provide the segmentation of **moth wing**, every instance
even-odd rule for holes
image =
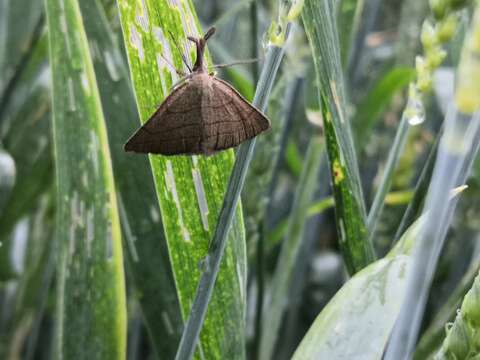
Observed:
[[[237,146],[245,140],[251,139],[266,130],[270,129],[270,123],[266,116],[253,106],[236,91],[236,90],[223,80],[212,77],[212,81],[211,90],[204,94],[202,100],[202,116],[204,124],[203,131],[204,131],[202,147],[207,154]]]
[[[172,92],[164,101],[157,110],[151,117],[127,142],[124,147],[125,151],[131,151],[139,153],[148,153],[168,155],[185,154],[197,154],[201,152],[202,130],[202,124],[201,103],[202,95],[198,88],[190,82],[185,82]]]

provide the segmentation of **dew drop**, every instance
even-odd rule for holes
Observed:
[[[423,104],[419,99],[411,99],[408,104],[407,109],[407,115],[409,124],[413,126],[418,125],[424,122],[425,118],[425,112]]]

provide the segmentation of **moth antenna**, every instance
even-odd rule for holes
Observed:
[[[206,41],[215,33],[216,29],[215,27],[211,27],[205,34],[203,38]]]
[[[187,39],[191,41],[196,44],[200,43],[199,42],[199,39],[192,36],[187,36]]]
[[[175,46],[177,50],[181,56],[183,62],[189,71],[190,72],[192,72],[192,68],[187,61],[187,60],[184,54],[179,47],[178,43],[176,42],[175,38],[170,30],[169,29],[169,34],[171,38],[171,39]]]
[[[212,66],[211,68],[213,69],[224,68],[232,66],[255,63],[259,61],[262,59],[257,58],[255,59],[250,59],[242,60],[224,64],[217,64]]]
[[[165,62],[172,68],[173,68],[178,75],[183,77],[187,74],[186,73],[176,68],[167,58],[162,55],[164,54],[160,54],[160,55]]]

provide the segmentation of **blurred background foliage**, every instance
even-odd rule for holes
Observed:
[[[449,4],[457,19],[449,41],[442,44],[446,54],[441,65],[432,68],[431,89],[421,95],[423,122],[409,129],[385,198],[385,207],[376,220],[375,236],[367,240],[367,215],[383,179],[389,153],[410,97],[409,84],[419,80],[417,55],[425,53],[424,20],[443,22],[425,0],[324,1],[326,10],[336,15],[328,21],[317,15],[315,1],[304,1],[309,12],[297,18],[284,45],[285,55],[270,95],[267,111],[273,130],[259,137],[241,198],[243,214],[239,210],[223,280],[225,285],[209,310],[218,314],[209,316],[196,358],[290,359],[310,328],[334,295],[338,296],[322,315],[349,322],[349,331],[364,333],[364,341],[376,335],[367,332],[354,313],[335,313],[339,307],[355,306],[344,299],[359,296],[354,284],[405,287],[403,278],[381,276],[397,268],[416,234],[417,221],[430,183],[437,148],[448,106],[453,100],[456,69],[476,3],[463,1],[429,1]],[[203,240],[192,255],[179,246],[177,250],[190,261],[171,266],[175,225],[170,225],[178,220],[156,196],[162,196],[162,177],[169,166],[140,155],[124,155],[121,145],[163,98],[174,78],[165,71],[165,82],[148,87],[139,82],[130,48],[128,8],[141,19],[146,1],[61,0],[79,11],[95,76],[110,148],[113,180],[121,225],[126,289],[127,345],[119,359],[173,359],[198,279],[202,257],[208,245],[233,160],[233,152],[200,161],[198,172],[213,179],[206,192],[213,211],[207,215],[212,228],[197,233]],[[59,293],[62,289],[58,276],[59,222],[71,220],[58,217],[52,113],[52,69],[50,65],[46,8],[43,1],[0,0],[0,359],[51,359],[58,350]],[[164,27],[163,35],[185,38],[185,27],[171,25],[152,5],[183,4],[182,13],[192,17],[197,33],[215,25],[218,31],[208,44],[211,60],[217,64],[258,57],[260,62],[220,69],[217,75],[233,84],[246,98],[252,101],[267,47],[272,39],[271,20],[281,21],[282,7],[301,6],[302,1],[252,0],[193,0],[189,1],[148,1],[149,10]],[[480,162],[475,162],[466,183],[468,187],[460,197],[436,270],[424,314],[415,358],[430,359],[445,343],[445,327],[455,316],[479,269]],[[358,261],[342,239],[345,224],[347,237],[357,227],[360,243],[367,249]],[[374,319],[385,342],[400,304],[394,303],[388,319]],[[375,259],[386,258],[373,264],[380,280],[362,272],[349,283],[350,276]],[[347,119],[350,128],[331,128],[321,123],[329,116]],[[336,79],[340,105],[324,90]],[[295,353],[298,359],[316,358],[306,344]],[[337,186],[338,170],[352,183],[345,189]],[[366,318],[384,308],[369,302]],[[181,62],[171,39],[171,58],[178,67]],[[197,160],[184,160],[184,168],[187,175]],[[378,350],[361,358],[379,359]],[[151,59],[154,74],[158,76],[157,59]],[[320,38],[316,49],[315,37],[329,33],[332,38]],[[359,203],[345,210],[340,207],[355,201]],[[480,332],[479,321],[468,324]],[[334,160],[339,147],[340,168]],[[193,191],[182,195],[186,204]],[[352,222],[339,222],[343,215]]]

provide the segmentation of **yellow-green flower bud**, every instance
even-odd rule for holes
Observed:
[[[431,23],[427,20],[425,20],[422,27],[421,36],[421,41],[424,48],[427,51],[436,45],[438,42],[435,30]]]
[[[445,50],[444,50],[439,46],[434,48],[429,52],[427,53],[426,58],[426,66],[431,72],[440,66],[446,57],[447,54]]]
[[[455,14],[451,14],[442,20],[437,23],[437,35],[438,39],[441,43],[445,43],[451,40],[455,33],[458,25],[458,18]]]
[[[478,275],[474,285],[466,296],[462,305],[462,310],[464,314],[465,318],[468,322],[471,325],[475,328],[478,328],[480,325],[480,277]]]
[[[445,354],[447,359],[466,359],[469,352],[469,341],[468,334],[466,331],[465,324],[462,318],[462,314],[458,314],[455,321],[454,325],[449,329],[447,337],[445,341],[444,346],[446,354]]]
[[[289,10],[287,15],[287,19],[288,21],[292,21],[296,19],[300,14],[302,10],[304,4],[304,0],[294,0]]]
[[[284,45],[285,39],[285,32],[281,25],[274,21],[272,21],[268,31],[268,36],[267,36],[270,43],[271,44],[278,47],[282,47]]]
[[[432,83],[431,71],[428,67],[428,65],[424,58],[417,56],[416,59],[416,66],[417,76],[416,85],[418,89],[419,90],[424,93],[428,92],[430,90]]]

